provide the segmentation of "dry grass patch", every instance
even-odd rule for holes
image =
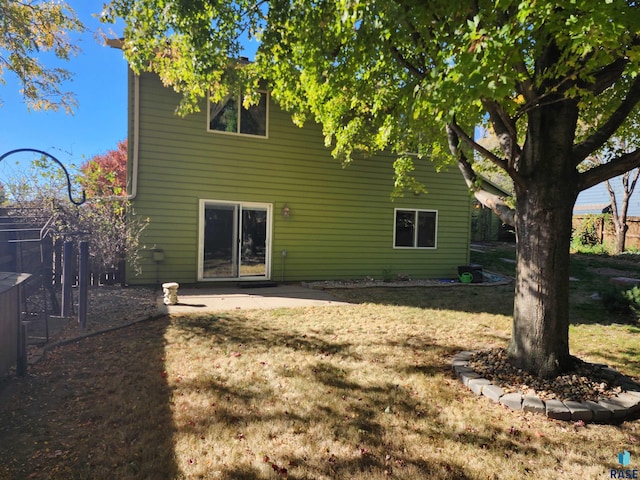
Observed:
[[[165,318],[64,347],[51,356],[17,389],[22,398],[47,398],[47,402],[14,403],[11,423],[0,427],[0,458],[9,459],[0,470],[0,478],[32,478],[329,479],[432,479],[609,478],[609,469],[617,467],[617,453],[626,448],[635,462],[639,435],[635,421],[613,426],[564,423],[504,409],[470,393],[451,375],[450,356],[461,350],[505,345],[511,328],[510,317],[503,314],[506,290],[471,287],[467,289],[409,289],[400,293],[366,291],[358,305]],[[618,328],[610,341],[624,345],[619,362],[640,346],[635,332]],[[575,335],[585,338],[603,333],[586,324]]]
[[[615,466],[615,455],[621,448],[632,449],[635,441],[635,423],[619,427],[565,424],[505,410],[472,396],[450,375],[449,356],[462,349],[504,344],[510,328],[509,317],[487,313],[463,314],[454,310],[365,304],[353,307],[323,308],[268,312],[249,312],[239,315],[177,318],[167,332],[169,386],[173,391],[176,430],[176,459],[186,478],[273,478],[286,475],[290,478],[519,478],[529,474],[548,479],[560,473],[594,479]]]

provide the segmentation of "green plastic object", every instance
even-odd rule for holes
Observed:
[[[471,283],[473,279],[473,274],[469,272],[463,272],[459,277],[461,283]]]

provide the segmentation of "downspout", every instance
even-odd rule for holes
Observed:
[[[135,199],[137,195],[138,181],[139,155],[139,114],[140,110],[139,105],[139,96],[140,78],[138,74],[133,73],[134,77],[133,102],[133,124],[132,133],[133,139],[129,139],[129,146],[133,140],[132,152],[131,185],[130,193],[125,196],[114,196],[100,197],[100,199],[113,200],[121,199],[122,200],[131,200]],[[121,50],[123,49],[123,39],[106,39],[106,45]]]
[[[133,142],[131,180],[131,190],[127,197],[128,200],[133,200],[137,195],[139,156],[139,117],[140,113],[139,104],[139,93],[140,79],[139,75],[134,73],[134,87],[133,110],[134,108],[133,117]]]

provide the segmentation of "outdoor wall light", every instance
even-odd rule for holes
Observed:
[[[282,216],[285,217],[289,217],[290,215],[290,209],[287,204],[285,204],[282,209]]]

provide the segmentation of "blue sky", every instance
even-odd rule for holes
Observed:
[[[68,0],[88,30],[78,37],[81,52],[63,66],[74,73],[74,81],[65,85],[65,90],[73,91],[77,97],[78,105],[73,116],[60,112],[28,111],[19,91],[20,86],[11,72],[4,71],[5,85],[0,85],[0,98],[4,104],[0,108],[0,155],[17,148],[35,148],[49,152],[64,163],[79,165],[93,156],[116,148],[117,142],[127,137],[127,67],[120,51],[99,44],[95,34],[100,30],[107,33],[118,28],[111,25],[103,25],[91,14],[100,13],[103,1]],[[8,158],[19,157],[24,154],[17,154]]]

